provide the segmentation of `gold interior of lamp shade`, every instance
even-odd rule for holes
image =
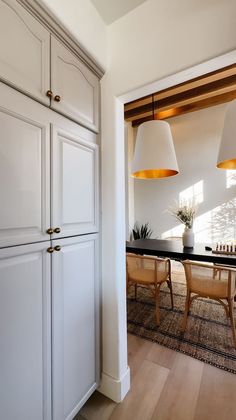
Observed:
[[[143,170],[135,172],[131,175],[133,178],[146,179],[170,177],[178,174],[179,173],[177,170],[165,169],[150,169],[148,170]]]
[[[236,169],[236,158],[231,159],[227,160],[217,163],[217,167],[223,169]]]

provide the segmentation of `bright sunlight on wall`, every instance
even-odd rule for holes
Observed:
[[[236,241],[236,197],[202,214],[195,219],[194,226],[195,238],[196,242],[204,242],[215,243],[221,241]],[[199,205],[204,201],[204,193],[203,188],[204,184],[203,179],[179,193],[179,205],[195,206],[197,211]],[[162,233],[162,239],[175,237],[181,237],[184,228],[182,224]],[[226,170],[226,189],[236,185],[236,170]]]

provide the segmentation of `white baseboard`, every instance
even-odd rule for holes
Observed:
[[[130,388],[130,370],[128,366],[127,369],[125,373],[122,378],[118,380],[110,376],[105,373],[102,373],[101,384],[99,388],[98,387],[98,391],[109,398],[118,403],[122,401],[129,390]]]

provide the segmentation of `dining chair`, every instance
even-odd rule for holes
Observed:
[[[233,311],[234,307],[234,297],[236,293],[236,269],[218,265],[216,270],[215,266],[185,260],[183,263],[185,271],[187,287],[187,292],[184,317],[182,327],[183,332],[186,328],[188,315],[192,301],[200,297],[212,299],[220,303],[224,308],[226,312],[226,316],[230,318],[234,346],[236,349],[236,337],[234,315]]]
[[[173,295],[171,277],[171,267],[170,260],[167,258],[160,259],[162,258],[137,255],[133,254],[126,254],[126,261],[127,283],[127,293],[131,286],[135,286],[135,298],[137,298],[137,286],[148,288],[150,289],[155,299],[156,307],[156,322],[159,327],[160,324],[160,288],[163,283],[166,282],[170,290],[171,304],[173,310]]]

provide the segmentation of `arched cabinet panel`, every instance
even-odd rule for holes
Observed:
[[[95,131],[98,131],[98,111],[99,89],[99,80],[78,58],[56,39],[52,35],[51,42],[51,89],[53,93],[52,103],[51,104],[52,108],[70,117],[76,121]]]
[[[15,0],[0,0],[0,78],[4,81],[34,97],[48,106],[51,100],[45,95],[50,86],[50,33],[29,13]]]

